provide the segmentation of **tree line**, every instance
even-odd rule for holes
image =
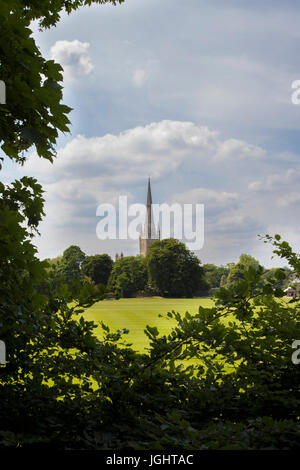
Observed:
[[[108,254],[98,254],[91,256],[86,256],[79,246],[73,245],[66,249],[62,256],[45,260],[49,263],[54,283],[60,277],[71,287],[78,288],[78,282],[82,284],[91,283],[95,285],[101,284],[106,288],[107,292],[116,297],[126,297],[158,295],[168,297],[180,297],[211,296],[218,288],[232,286],[245,278],[244,274],[250,267],[261,270],[263,285],[274,274],[276,268],[267,269],[261,266],[255,258],[246,254],[241,255],[238,262],[219,266],[212,264],[202,264],[195,254],[188,250],[184,243],[174,239],[165,239],[151,244],[147,256],[122,256],[114,261]],[[282,268],[283,277],[277,281],[277,287],[284,288],[290,283],[292,273],[291,268]]]

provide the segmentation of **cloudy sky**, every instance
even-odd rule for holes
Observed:
[[[300,78],[300,8],[299,1],[189,0],[126,0],[122,6],[114,7],[110,5],[87,7],[69,16],[64,16],[56,28],[41,33],[34,25],[34,35],[44,55],[61,63],[64,68],[64,102],[73,108],[71,134],[59,138],[57,161],[52,165],[31,154],[27,164],[18,170],[8,164],[5,168],[7,180],[26,174],[35,175],[46,189],[46,218],[41,227],[41,236],[36,241],[41,258],[58,256],[71,244],[79,245],[87,254],[107,252],[112,255],[121,251],[126,255],[137,254],[139,244],[133,240],[99,240],[96,235],[97,205],[105,203],[117,204],[119,195],[127,195],[130,203],[145,203],[147,176],[151,177],[153,202],[205,204],[205,240],[203,248],[197,253],[202,262],[221,264],[237,260],[241,252],[256,256],[265,266],[280,264],[278,259],[271,260],[271,250],[257,238],[257,234],[280,233],[300,252],[299,211],[300,193],[300,106],[292,103],[292,82]]]

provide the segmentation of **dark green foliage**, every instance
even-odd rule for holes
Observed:
[[[85,309],[104,296],[104,292],[88,284],[80,288],[69,305],[70,292],[65,284],[57,284],[54,289],[46,274],[46,264],[37,259],[30,238],[39,216],[34,210],[33,199],[42,204],[42,190],[33,179],[34,197],[21,186],[22,213],[15,209],[18,201],[2,185],[0,237],[1,243],[0,284],[0,337],[7,345],[7,365],[0,368],[0,446],[12,448],[93,449],[166,449],[170,448],[195,449],[299,449],[299,416],[300,397],[299,388],[300,368],[291,361],[293,340],[300,339],[299,303],[282,301],[283,292],[276,287],[277,277],[261,284],[262,273],[250,266],[244,273],[244,278],[232,287],[218,290],[216,307],[200,308],[197,314],[169,312],[167,316],[176,320],[178,325],[169,334],[161,336],[156,326],[147,326],[146,333],[150,341],[150,349],[144,354],[136,353],[125,341],[127,330],[112,333],[104,324],[102,341],[98,340],[92,332],[97,325],[81,317]],[[293,268],[299,271],[299,259],[286,244],[275,246],[279,254],[286,253]],[[81,252],[73,247],[66,252],[68,260]],[[125,257],[118,261],[127,265]],[[142,263],[142,259],[134,258],[136,263]],[[30,213],[31,224],[25,214]],[[193,359],[192,365],[185,360]]]
[[[197,294],[204,287],[204,291],[207,286],[203,278],[204,272],[197,257],[185,247],[184,243],[182,243],[172,238],[154,242],[150,245],[146,260],[148,268],[150,282],[157,288],[158,288],[163,295],[171,297],[190,297]]]
[[[87,276],[96,284],[102,283],[106,287],[113,265],[113,261],[109,255],[105,254],[100,254],[102,255],[86,256],[81,266],[82,273]]]
[[[255,258],[251,256],[246,254],[241,254],[238,262],[232,266],[228,274],[228,276],[226,282],[226,287],[231,286],[240,281],[241,280],[245,279],[244,273],[248,270],[247,269],[251,267],[255,270],[260,270],[264,269],[259,265],[259,263]]]
[[[0,447],[18,449],[111,449],[299,449],[300,367],[291,361],[293,340],[300,340],[299,301],[286,301],[277,281],[283,278],[279,269],[273,278],[262,279],[263,270],[252,265],[246,267],[241,278],[227,288],[222,287],[216,294],[216,305],[212,308],[200,308],[197,314],[169,312],[166,317],[176,319],[176,325],[169,335],[160,335],[156,326],[148,326],[145,332],[150,342],[149,350],[142,354],[135,352],[125,340],[128,330],[114,332],[102,324],[103,336],[99,339],[93,334],[96,324],[84,320],[84,310],[104,297],[104,287],[79,282],[74,291],[58,279],[53,283],[48,265],[37,258],[32,238],[43,215],[43,190],[34,178],[24,178],[8,187],[0,183],[0,339],[6,342],[7,364],[0,367]],[[55,24],[62,9],[71,10],[91,1],[68,1],[0,2],[1,30],[0,60],[8,85],[9,104],[1,109],[1,136],[6,154],[22,163],[21,151],[35,145],[40,156],[52,159],[57,130],[65,127],[67,109],[60,106],[60,67],[41,58],[26,26],[28,19],[40,18],[44,25]],[[174,241],[151,245],[158,250],[164,290],[167,285],[167,271],[177,292],[189,294],[188,281],[198,283],[199,262]],[[141,258],[127,257],[114,264],[112,285],[117,289],[144,289],[146,282],[146,269]],[[286,260],[295,273],[300,277],[300,258],[287,243],[277,235],[265,239],[273,244],[275,253]],[[78,271],[85,256],[78,247],[72,247],[64,253],[65,262]],[[50,82],[42,84],[40,76],[43,72]],[[178,256],[172,256],[170,245]]]
[[[85,277],[81,268],[82,264],[85,259],[85,254],[78,246],[72,245],[64,251],[62,257],[59,256],[56,263],[49,264],[48,272],[51,285],[54,289],[62,284],[64,284],[66,288],[66,292],[65,296],[71,301],[73,299],[86,283],[91,283],[90,279]]]
[[[147,283],[147,271],[146,266],[142,257],[138,256],[129,256],[118,259],[114,264],[108,283],[108,289],[117,293],[123,297],[130,297],[134,296],[137,292],[143,290]]]
[[[57,267],[56,272],[58,276],[62,276],[65,280],[69,284],[74,281],[78,281],[82,280],[82,276],[81,267],[85,259],[85,255],[83,251],[77,246],[73,245],[66,249],[63,253],[61,261]]]
[[[6,105],[0,105],[0,143],[2,140],[2,149],[7,156],[21,163],[25,158],[22,152],[34,145],[38,155],[52,161],[55,154],[55,145],[58,135],[58,131],[68,132],[69,119],[67,115],[70,111],[69,107],[61,104],[62,94],[62,87],[59,83],[62,79],[62,67],[52,61],[46,61],[41,55],[31,35],[29,19],[25,19],[22,14],[23,4],[14,0],[9,2],[0,0],[0,9],[1,38],[0,47],[1,79],[6,83]]]
[[[221,283],[222,279],[224,280],[228,276],[230,269],[228,265],[226,266],[217,266],[213,264],[204,264],[203,266],[204,274],[204,278],[207,283],[207,285],[208,289],[221,287]]]
[[[277,280],[276,285],[278,287],[282,289],[286,288],[291,282],[291,273],[292,273],[291,269],[287,268],[271,268],[265,270],[262,277],[264,281],[265,282],[266,282],[273,278]]]
[[[63,255],[51,260],[47,260],[50,265],[48,271],[52,272],[53,282],[56,283],[58,279],[67,284],[69,288],[73,285],[72,290],[75,292],[77,288],[77,284],[83,284],[89,282],[106,286],[110,274],[113,266],[113,262],[109,255],[106,254],[90,256],[86,256],[79,246],[72,245],[63,252]]]

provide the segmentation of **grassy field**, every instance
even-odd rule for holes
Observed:
[[[171,299],[156,297],[158,298],[138,298],[114,300],[106,300],[95,304],[85,312],[84,317],[87,320],[94,320],[96,323],[102,321],[113,330],[127,328],[130,332],[124,337],[128,342],[133,343],[132,347],[141,352],[148,344],[148,339],[144,333],[145,325],[157,326],[161,334],[165,334],[169,333],[174,325],[174,321],[158,317],[159,314],[163,314],[173,310],[177,312],[184,313],[187,311],[191,313],[196,313],[200,305],[205,307],[209,307],[213,305],[213,300],[208,298],[178,299]],[[101,334],[102,330],[100,326],[97,331]]]

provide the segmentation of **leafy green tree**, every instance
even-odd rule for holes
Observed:
[[[85,255],[83,251],[77,245],[72,245],[64,251],[61,261],[56,267],[56,275],[64,278],[67,283],[71,284],[75,281],[79,281],[83,279],[83,275],[81,269],[81,267],[85,259]]]
[[[25,447],[33,443],[40,445],[55,441],[63,428],[66,437],[71,428],[80,430],[78,415],[83,397],[90,387],[84,380],[93,362],[89,353],[100,345],[92,333],[95,325],[75,317],[94,302],[103,298],[103,290],[86,285],[72,296],[73,304],[69,306],[70,292],[65,284],[53,284],[49,278],[47,262],[39,260],[31,238],[38,233],[38,225],[43,217],[43,190],[34,178],[25,177],[8,185],[0,184],[0,337],[6,346],[7,364],[0,367],[0,447]],[[23,165],[26,158],[25,152],[33,146],[39,156],[52,161],[56,154],[55,146],[59,131],[68,132],[68,115],[70,108],[62,104],[62,66],[43,58],[32,36],[30,25],[31,20],[40,18],[43,26],[55,24],[62,9],[70,11],[93,1],[45,1],[37,2],[17,0],[6,1],[0,0],[0,21],[1,27],[0,50],[1,78],[6,84],[6,104],[0,106],[0,142],[3,155]],[[62,433],[57,447],[63,447],[64,438]],[[94,3],[107,3],[100,0]]]
[[[62,255],[60,255],[54,258],[47,258],[43,261],[46,261],[49,265],[54,267],[61,263],[62,257]]]
[[[146,259],[149,273],[150,282],[161,291],[163,295],[171,297],[189,297],[198,293],[201,289],[206,287],[204,279],[204,272],[199,260],[193,253],[186,248],[185,244],[171,238],[154,242],[150,245]]]
[[[217,266],[213,264],[204,264],[203,267],[205,279],[207,282],[209,286],[209,288],[219,288],[221,285],[221,280],[223,277],[223,279],[227,277],[229,272],[229,267],[227,266]]]
[[[48,425],[57,413],[62,413],[63,419],[70,422],[72,405],[66,407],[67,396],[79,397],[83,393],[68,381],[68,375],[72,374],[81,384],[85,373],[83,368],[87,358],[86,353],[93,344],[92,325],[83,321],[78,322],[74,315],[97,300],[103,298],[103,291],[86,287],[73,296],[74,305],[70,308],[67,301],[68,291],[66,285],[58,285],[54,290],[46,274],[47,263],[39,260],[36,255],[36,250],[31,240],[41,218],[43,203],[43,192],[41,186],[32,178],[25,177],[7,187],[0,183],[0,339],[6,343],[7,361],[5,366],[0,367],[0,447],[17,446],[21,439],[25,447],[26,438],[30,442],[30,434],[36,432],[34,442],[51,441],[55,434],[54,427]],[[78,361],[74,363],[74,354],[76,350]],[[47,427],[49,433],[47,438],[45,432]]]
[[[106,286],[113,266],[113,261],[109,255],[105,254],[100,254],[102,255],[86,256],[83,262],[81,267],[82,273],[92,279],[95,284],[99,284],[100,283]]]
[[[234,267],[235,263],[231,262],[229,264],[228,262],[225,266],[226,271],[224,273],[221,277],[220,282],[220,287],[224,287],[226,286],[229,274],[232,268]]]
[[[147,283],[147,269],[144,261],[141,256],[129,256],[127,257],[123,257],[116,260],[113,266],[109,280],[108,284],[108,288],[113,291],[120,293],[121,296],[126,297],[130,297],[135,295],[139,291],[144,289]]]
[[[62,67],[51,60],[44,60],[34,40],[31,36],[29,12],[25,15],[25,6],[20,0],[11,2],[0,1],[1,40],[0,49],[1,71],[1,79],[6,83],[6,104],[0,106],[0,143],[2,140],[2,149],[5,154],[19,163],[23,163],[26,157],[23,152],[34,146],[39,156],[52,160],[55,155],[55,145],[59,131],[69,132],[69,120],[67,116],[71,109],[61,103],[62,97]]]
[[[264,269],[260,266],[258,261],[253,257],[247,254],[241,254],[239,260],[237,264],[233,265],[228,274],[228,276],[226,282],[226,286],[234,285],[237,282],[244,279],[244,274],[250,266],[251,267],[256,270],[261,272],[262,274],[263,270]]]
[[[288,268],[269,268],[271,269],[266,269],[263,273],[262,278],[264,282],[268,282],[271,278],[272,279],[277,275],[278,271],[281,271],[282,275],[282,277],[277,279],[277,281],[276,286],[282,289],[288,286],[291,275],[291,270]]]
[[[216,304],[211,308],[200,307],[197,314],[170,312],[166,315],[177,322],[177,326],[168,336],[160,335],[156,328],[146,327],[151,346],[151,366],[158,365],[179,372],[175,364],[180,364],[191,358],[196,366],[186,366],[185,373],[189,375],[189,404],[161,421],[165,425],[164,434],[158,442],[164,448],[183,441],[180,437],[189,422],[191,430],[186,432],[185,447],[199,449],[299,449],[300,427],[297,423],[300,400],[299,384],[300,374],[299,360],[300,348],[296,351],[295,339],[300,338],[299,301],[283,301],[284,292],[277,285],[277,281],[284,278],[282,270],[277,268],[273,277],[262,283],[262,271],[251,264],[243,272],[243,278],[227,288],[221,288],[216,294]],[[296,273],[300,275],[300,256],[294,253],[289,244],[277,235],[273,237],[267,236],[265,242],[270,241],[275,247],[274,253],[287,260]]]

